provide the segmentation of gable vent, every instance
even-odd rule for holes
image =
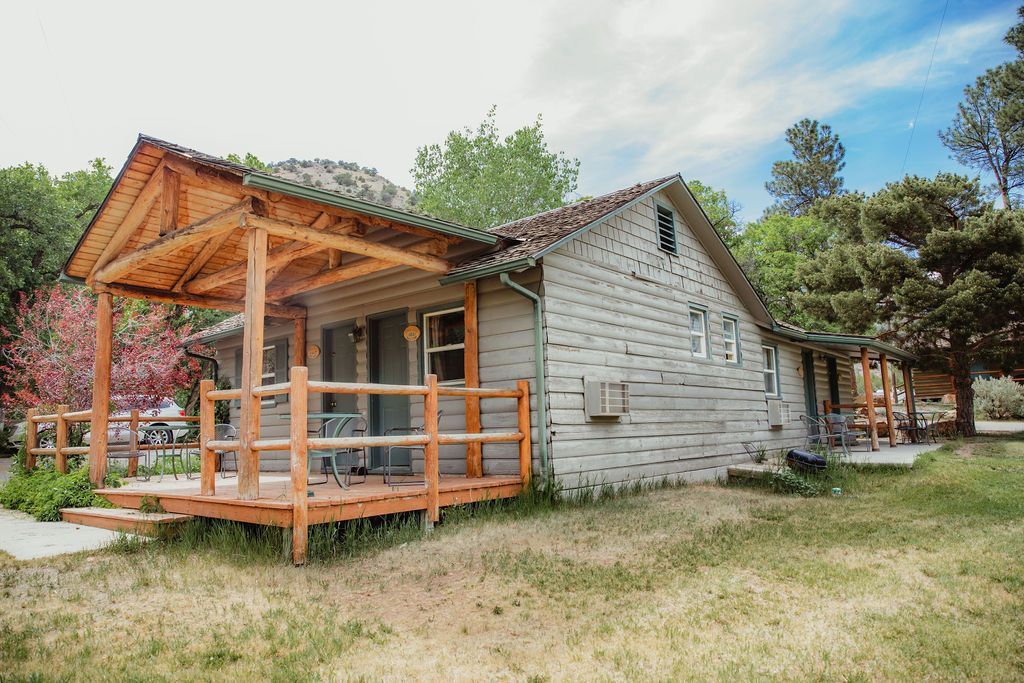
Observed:
[[[678,254],[676,232],[673,211],[660,205],[656,205],[659,248],[671,254]]]
[[[585,408],[587,417],[593,418],[600,417],[618,417],[629,414],[629,388],[627,383],[597,380],[588,380],[585,384]]]

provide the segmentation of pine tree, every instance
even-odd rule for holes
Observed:
[[[769,212],[784,212],[793,216],[806,215],[817,200],[843,194],[843,179],[839,174],[845,166],[845,148],[829,125],[807,119],[803,119],[787,130],[785,136],[793,151],[793,159],[773,162],[771,173],[772,177],[765,185],[768,192],[777,200]]]

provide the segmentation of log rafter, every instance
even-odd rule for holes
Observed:
[[[92,288],[97,293],[109,293],[116,296],[148,300],[153,302],[188,306],[233,312],[244,312],[244,300],[236,298],[201,296],[169,292],[164,290],[98,282]],[[307,317],[307,310],[304,306],[267,304],[266,310],[267,316],[294,320]]]

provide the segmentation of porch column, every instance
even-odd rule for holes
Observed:
[[[869,353],[867,347],[861,347],[860,351],[861,355],[861,361],[868,425],[872,451],[879,451],[876,417],[874,412],[873,391],[871,380]]]
[[[904,361],[901,365],[902,372],[905,390],[905,406],[909,416],[916,412],[916,403],[914,395],[912,376],[912,367],[908,362]]]
[[[307,317],[302,317],[294,319],[294,345],[292,357],[292,366],[306,366],[307,326]]]
[[[897,444],[894,425],[893,402],[891,379],[886,354],[880,353],[879,358],[883,389],[889,445],[894,448]]]
[[[94,362],[91,425],[90,430],[89,463],[90,481],[96,486],[102,486],[107,472],[108,438],[113,331],[112,326],[112,296],[108,291],[97,294],[96,321],[96,340]]]
[[[479,359],[477,301],[477,281],[465,282],[464,291],[464,364],[465,386],[469,388],[479,388]],[[481,432],[480,399],[474,396],[465,396],[466,432],[473,434]],[[470,478],[482,476],[482,444],[478,442],[466,445],[466,476]]]
[[[259,495],[259,452],[252,448],[253,443],[259,438],[261,398],[252,394],[253,389],[261,384],[263,362],[266,265],[268,241],[267,232],[260,228],[251,228],[248,233],[248,251],[245,298],[242,361],[238,467],[238,497],[242,500],[256,500]]]

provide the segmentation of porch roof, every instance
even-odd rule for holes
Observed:
[[[246,234],[253,226],[265,229],[269,236],[267,314],[286,317],[299,315],[282,302],[303,291],[403,265],[445,276],[453,266],[444,256],[452,245],[463,244],[463,250],[483,249],[498,244],[499,237],[483,231],[302,185],[156,138],[141,135],[103,203],[63,268],[62,277],[121,295],[238,311],[245,291]]]
[[[888,358],[912,363],[918,359],[916,355],[871,336],[842,333],[813,331],[806,330],[789,324],[779,323],[774,326],[773,331],[792,340],[810,343],[827,348],[841,354],[859,357],[861,348],[867,348],[871,357],[877,359],[881,354],[885,354]]]

